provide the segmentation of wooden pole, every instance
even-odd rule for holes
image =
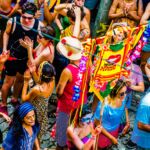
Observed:
[[[105,97],[102,103],[102,105],[100,111],[100,117],[99,124],[102,125],[102,119],[104,110],[105,102],[107,101],[107,97]],[[98,145],[99,133],[96,138],[95,147],[94,145],[94,150],[97,150]]]

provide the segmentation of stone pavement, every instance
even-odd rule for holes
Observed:
[[[56,96],[57,95],[53,94],[50,99],[49,102],[49,110],[48,114],[49,120],[49,124],[48,131],[44,137],[42,137],[41,150],[54,150],[56,146],[55,140],[54,139],[50,137],[50,132],[55,122],[56,102]],[[136,109],[140,99],[140,94],[136,93],[133,98],[131,110],[129,112],[130,119],[131,125],[131,129],[130,129],[128,134],[124,136],[120,136],[119,139],[119,143],[118,147],[111,147],[111,149],[109,150],[127,150],[126,145],[126,144],[130,137],[133,128],[134,118],[135,120]],[[5,138],[7,132],[8,126],[8,124],[3,120],[5,119],[0,118],[0,129],[2,130],[3,134],[3,138]],[[11,104],[10,102],[10,98],[8,98],[8,108],[9,116],[13,117],[12,116],[12,114],[14,110],[14,108]]]

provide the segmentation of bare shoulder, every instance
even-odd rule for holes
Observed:
[[[84,12],[87,14],[90,14],[90,10],[88,8],[84,7],[82,8],[84,8]]]
[[[62,74],[67,75],[71,75],[71,71],[67,68],[65,68],[62,73]]]
[[[146,7],[146,9],[144,13],[144,15],[149,15],[150,17],[150,2],[149,2]]]
[[[118,0],[114,0],[112,4],[118,5],[123,3],[121,2],[123,1]]]
[[[38,93],[40,90],[40,86],[38,85],[36,85],[31,89],[33,93]]]

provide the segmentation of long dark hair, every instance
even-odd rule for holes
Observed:
[[[23,136],[24,136],[23,127],[22,128],[23,119],[20,118],[19,111],[19,107],[17,107],[14,112],[13,114],[13,118],[11,123],[9,127],[9,130],[11,130],[13,135],[14,135],[15,139],[16,140]],[[33,126],[37,126],[35,127],[39,128],[39,123],[38,123],[36,110],[34,110],[35,114],[35,125]]]
[[[67,16],[73,20],[74,22],[76,18],[74,11],[74,10],[73,6],[70,10],[70,7],[67,12]],[[81,19],[82,21],[85,16],[85,13],[83,7],[80,7],[81,11]],[[77,5],[76,7],[78,7]]]
[[[41,63],[40,66],[40,77],[41,81],[49,83],[47,82],[49,82],[53,80],[55,75],[56,75],[55,69],[53,65],[48,61],[45,61]]]
[[[116,97],[119,91],[125,86],[126,86],[126,83],[121,79],[119,79],[116,83],[116,84],[112,90],[111,89],[110,96],[112,99]]]

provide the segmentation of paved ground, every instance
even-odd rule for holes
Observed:
[[[49,130],[45,136],[43,137],[41,147],[42,150],[50,150],[55,149],[56,144],[54,139],[50,137],[50,132],[55,122],[55,118],[56,104],[56,96],[53,94],[50,99],[49,104],[49,114],[48,112],[49,120]],[[113,147],[109,150],[127,150],[126,145],[127,140],[130,138],[131,132],[133,128],[133,125],[136,112],[136,109],[139,102],[140,96],[139,94],[135,94],[132,104],[131,110],[129,112],[131,124],[131,128],[129,133],[125,136],[124,137],[120,136],[119,139],[119,143],[118,147]],[[0,118],[0,128],[3,132],[3,137],[5,138],[7,132],[8,126],[6,122],[5,123],[4,119]],[[9,114],[11,117],[14,110],[14,108],[10,103],[10,97],[8,100],[8,108]]]

